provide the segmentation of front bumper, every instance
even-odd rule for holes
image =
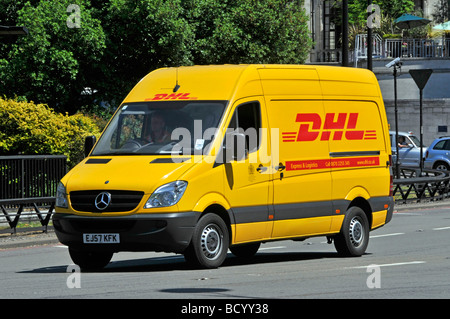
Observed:
[[[97,217],[81,216],[72,214],[56,213],[53,216],[53,223],[57,237],[61,243],[77,250],[102,251],[109,251],[113,252],[126,251],[160,251],[181,253],[189,246],[194,228],[201,213],[199,212],[182,212],[180,213],[154,214],[137,214],[129,216],[106,217]],[[120,236],[120,243],[108,244],[87,244],[83,243],[83,234],[100,234],[105,234],[118,233]]]

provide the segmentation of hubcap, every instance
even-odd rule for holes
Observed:
[[[349,233],[351,242],[355,247],[360,246],[364,239],[364,230],[362,225],[360,221],[356,217],[351,220],[350,225]]]
[[[213,224],[208,224],[204,229],[202,233],[201,240],[201,245],[204,256],[210,259],[215,259],[219,254],[222,248],[222,240],[223,236],[220,230],[217,226]]]

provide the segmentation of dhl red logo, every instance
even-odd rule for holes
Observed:
[[[376,130],[357,130],[356,127],[359,113],[327,113],[325,116],[325,120],[322,124],[322,120],[319,114],[315,113],[298,113],[296,117],[296,122],[300,122],[300,126],[298,132],[282,132],[282,136],[283,142],[296,142],[313,141],[320,137],[320,141],[328,141],[331,139],[335,141],[339,141],[343,139],[350,140],[368,140],[377,139]]]
[[[192,93],[176,93],[166,94],[160,93],[162,94],[154,94],[156,95],[152,98],[148,98],[144,100],[147,101],[166,100],[196,100],[199,98],[195,97],[191,97],[190,94]]]

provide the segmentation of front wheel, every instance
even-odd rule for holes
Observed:
[[[358,207],[351,207],[347,212],[343,222],[341,232],[335,237],[334,242],[336,249],[340,255],[357,257],[363,255],[367,247],[369,239],[369,223],[366,215],[362,209]]]
[[[228,229],[224,221],[218,215],[210,213],[212,214],[207,214],[200,218],[194,230],[191,242],[184,254],[186,261],[196,266],[200,266],[206,268],[216,268],[220,266],[226,258],[229,245],[229,234]]]

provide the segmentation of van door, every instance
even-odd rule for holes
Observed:
[[[245,143],[246,153],[243,159],[236,158],[237,154],[232,155],[227,154],[228,159],[224,165],[226,178],[225,189],[225,194],[231,205],[235,221],[235,237],[232,243],[240,243],[260,240],[270,238],[273,222],[270,217],[269,206],[270,198],[270,169],[269,144],[267,130],[267,115],[261,99],[250,98],[252,99],[241,99],[234,104],[234,111],[228,126],[225,138],[226,143],[233,140],[232,135],[238,133],[245,135]],[[238,148],[237,153],[241,152]]]
[[[319,100],[271,100],[267,106],[270,122],[271,132],[278,128],[279,134],[278,145],[272,145],[272,153],[275,163],[275,171],[273,175],[274,199],[273,203],[274,213],[274,219],[273,238],[294,237],[299,237],[325,233],[329,231],[331,222],[331,180],[328,141],[323,139],[321,132],[324,115],[323,102]],[[279,160],[275,160],[277,153]]]
[[[331,159],[333,189],[332,197],[336,205],[340,203],[345,206],[336,206],[342,213],[351,200],[357,196],[369,199],[365,196],[375,197],[386,196],[386,187],[389,177],[389,157],[384,134],[380,109],[376,103],[371,101],[334,101],[324,101],[325,110],[329,121],[334,124],[330,127],[331,134],[329,143]]]

